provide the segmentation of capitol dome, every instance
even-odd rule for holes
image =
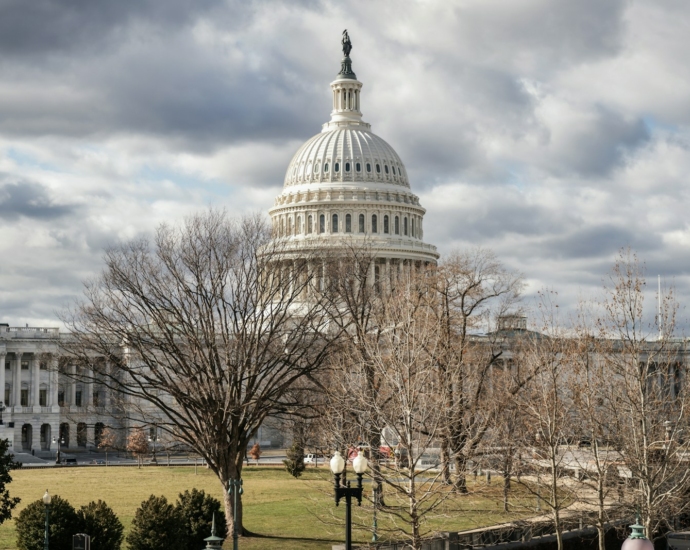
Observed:
[[[341,70],[331,85],[333,108],[330,121],[324,124],[320,133],[307,140],[297,151],[288,166],[282,191],[269,211],[276,237],[285,241],[287,252],[296,259],[317,256],[327,250],[359,242],[369,247],[376,259],[376,273],[406,269],[413,265],[435,263],[439,256],[435,246],[423,242],[423,221],[425,210],[411,189],[406,169],[400,157],[386,141],[372,132],[370,124],[363,121],[360,108],[362,84],[352,70],[349,54],[351,47],[348,35],[344,33],[344,57],[341,62]]]

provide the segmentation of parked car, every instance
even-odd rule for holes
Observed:
[[[76,458],[67,458],[62,461],[64,465],[71,466],[76,466],[78,465],[77,460]]]
[[[319,461],[324,462],[325,460],[324,456],[320,454],[307,454],[304,458],[304,463],[307,464],[316,464],[318,460]]]

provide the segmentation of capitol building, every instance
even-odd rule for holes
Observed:
[[[436,263],[439,256],[435,246],[424,242],[424,209],[412,191],[406,168],[394,149],[372,131],[362,114],[362,84],[355,75],[349,55],[349,39],[345,32],[343,42],[345,55],[341,63],[341,70],[330,85],[333,104],[330,120],[323,125],[321,132],[306,141],[298,150],[287,167],[283,189],[269,212],[276,237],[282,240],[287,261],[307,263],[310,270],[320,270],[319,258],[347,246],[366,246],[374,259],[368,277],[370,284],[388,286],[409,270]],[[63,449],[72,452],[98,447],[104,428],[110,426],[124,432],[140,426],[121,419],[127,416],[116,410],[124,402],[113,399],[107,386],[98,382],[98,368],[112,368],[103,360],[94,360],[93,371],[80,378],[77,366],[61,355],[61,345],[70,337],[56,328],[18,327],[0,324],[0,387],[5,391],[2,395],[0,437],[9,439],[14,453],[29,453],[46,457],[55,454],[59,433]],[[259,436],[262,444],[276,441],[270,431]]]

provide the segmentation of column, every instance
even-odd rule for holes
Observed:
[[[56,356],[51,356],[49,364],[49,385],[50,389],[49,394],[49,404],[53,413],[59,413],[60,411],[58,400],[59,379],[58,370],[58,360]]]
[[[31,382],[31,389],[33,412],[41,413],[40,404],[40,363],[35,353],[34,352],[30,364],[32,377]]]
[[[5,371],[6,351],[0,351],[0,401],[6,406],[10,405],[8,403],[4,403],[5,399],[5,390],[6,378]]]
[[[13,374],[13,390],[12,401],[16,411],[21,413],[21,368],[22,352],[15,352],[15,368]]]
[[[69,402],[72,412],[76,411],[76,391],[77,387],[76,374],[76,367],[77,366],[73,365],[69,368],[71,377]]]
[[[87,408],[91,409],[93,406],[93,369],[88,368],[86,372],[87,380],[85,386],[86,396],[86,400],[84,404]],[[82,396],[82,400],[84,403],[84,396]]]

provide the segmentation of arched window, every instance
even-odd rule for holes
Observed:
[[[397,216],[395,216],[394,221],[394,231],[396,235],[399,235],[400,233],[399,221],[399,217]]]
[[[86,447],[87,443],[87,427],[86,423],[77,423],[77,445],[80,447]]]
[[[384,165],[384,170],[387,175],[389,173],[389,169],[388,165]]]
[[[372,229],[372,233],[376,233],[378,232],[377,223],[377,215],[373,214],[371,219]]]
[[[351,214],[346,214],[345,223],[345,232],[349,233],[352,231],[351,220]]]
[[[364,214],[360,214],[359,217],[359,232],[361,233],[365,233],[365,218]]]
[[[368,163],[367,162],[366,167],[367,172],[371,172],[371,165],[372,164]]]
[[[311,234],[313,230],[313,220],[312,215],[309,215],[308,217],[307,228],[307,234]]]
[[[339,172],[340,168],[340,164],[341,163],[338,162],[334,163],[334,172],[337,173]]]
[[[381,172],[380,164],[377,163],[376,166],[376,172],[379,173]]]
[[[323,214],[322,213],[319,217],[319,233],[325,233],[325,215]]]
[[[383,224],[383,231],[386,235],[387,234],[389,233],[389,217],[388,215],[384,215]]]
[[[404,219],[404,235],[407,236],[408,234],[408,219],[406,216]]]
[[[338,216],[337,214],[333,214],[332,217],[332,233],[337,233],[338,231]]]
[[[361,172],[361,165],[358,161],[358,163],[356,163],[355,167],[357,172]]]
[[[346,162],[345,165],[345,172],[350,172],[350,170],[351,166],[349,162]]]
[[[296,232],[297,234],[301,234],[302,232],[302,223],[301,216],[297,216]]]
[[[329,171],[329,164],[327,163],[325,163],[324,168],[324,173],[328,173]]]
[[[416,237],[415,226],[415,220],[416,219],[412,218],[411,223],[411,233],[412,237]]]
[[[396,171],[394,166],[391,166],[392,174],[395,175],[396,175]]]

